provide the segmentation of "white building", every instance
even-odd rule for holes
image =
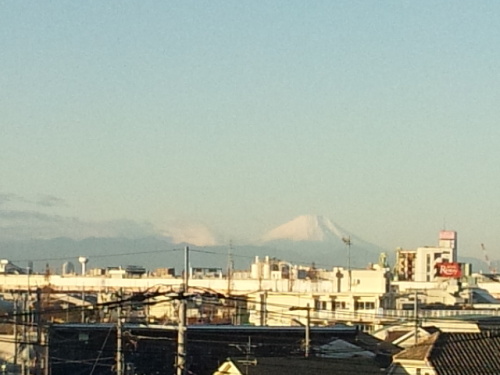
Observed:
[[[394,307],[390,291],[390,274],[388,269],[376,265],[369,269],[347,269],[340,267],[335,267],[329,270],[297,265],[267,257],[260,260],[257,256],[248,271],[233,272],[228,276],[215,271],[212,276],[197,273],[189,279],[189,293],[195,294],[210,291],[246,300],[249,306],[247,313],[251,323],[266,325],[291,325],[299,315],[305,316],[304,310],[293,313],[289,312],[289,307],[310,307],[311,316],[317,324],[330,324],[337,321],[347,322],[370,321],[383,309]],[[5,274],[0,277],[2,291],[31,289],[32,294],[38,288],[50,285],[54,293],[69,292],[76,293],[96,293],[101,296],[100,301],[105,301],[107,296],[121,290],[125,293],[134,293],[161,289],[173,292],[178,291],[183,281],[181,277],[158,277],[145,274],[139,277],[132,277],[122,270],[112,270],[107,273],[93,272],[91,270],[84,275],[71,274],[67,275],[13,275]],[[148,312],[150,317],[172,320],[177,319],[175,303],[162,303],[150,307]],[[193,317],[198,316],[195,310]],[[161,298],[156,299],[159,303]]]
[[[440,231],[439,236],[439,242],[438,246],[430,246],[420,247],[415,250],[408,250],[398,249],[396,256],[395,279],[399,281],[432,282],[439,276],[437,273],[437,266],[441,263],[453,263],[457,261],[457,233],[454,231]]]

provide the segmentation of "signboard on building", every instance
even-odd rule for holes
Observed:
[[[456,240],[456,232],[454,231],[449,231],[444,230],[440,231],[439,239],[442,240]]]
[[[461,270],[460,264],[455,262],[447,262],[445,263],[437,263],[436,266],[436,271],[437,269],[436,276],[438,277],[459,278],[460,278],[462,273]]]

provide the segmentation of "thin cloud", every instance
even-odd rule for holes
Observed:
[[[164,226],[166,227],[161,232],[162,236],[169,237],[175,243],[187,243],[198,246],[215,246],[218,242],[216,237],[206,225],[198,223],[174,223],[172,222]]]
[[[36,199],[32,200],[14,193],[0,193],[0,205],[21,203],[25,204],[32,205],[47,207],[66,206],[66,201],[63,199],[52,195],[44,194],[40,194]]]
[[[0,193],[0,205],[6,204],[7,203],[20,202],[25,203],[29,201],[25,199],[25,198],[19,195],[12,193]]]
[[[4,221],[8,221],[12,222],[19,221],[32,222],[36,221],[45,222],[62,222],[62,217],[55,215],[50,215],[46,214],[36,211],[31,211],[9,210],[0,210],[0,225]]]
[[[19,240],[31,238],[36,238],[47,239],[59,237],[66,237],[74,239],[81,239],[91,237],[111,237],[138,238],[156,235],[158,234],[152,224],[147,222],[141,223],[130,220],[121,220],[99,221],[94,222],[88,221],[84,221],[78,218],[47,214],[38,211],[20,210],[0,210],[0,239]]]
[[[40,195],[38,199],[37,200],[32,203],[34,203],[40,206],[49,207],[62,206],[66,206],[66,201],[63,199],[50,195]]]

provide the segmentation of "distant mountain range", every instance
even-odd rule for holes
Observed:
[[[97,267],[139,265],[151,270],[160,267],[174,267],[179,271],[183,264],[183,248],[188,245],[191,249],[191,267],[218,267],[226,269],[230,253],[237,269],[248,269],[255,256],[269,256],[304,265],[315,263],[318,267],[347,266],[350,257],[351,267],[365,267],[370,263],[377,262],[380,252],[387,252],[391,260],[395,251],[381,248],[344,229],[326,217],[314,215],[302,215],[267,232],[258,240],[251,244],[233,245],[218,245],[202,247],[192,246],[187,243],[174,243],[170,237],[152,236],[134,239],[118,237],[108,238],[98,238],[92,237],[79,240],[64,237],[49,239],[33,239],[24,241],[6,240],[0,241],[0,258],[8,259],[19,266],[26,267],[31,260],[34,264],[35,270],[42,272],[47,266],[55,272],[60,272],[63,263],[70,261],[79,269],[78,256],[85,256],[89,258],[88,269]],[[488,268],[477,259],[467,258],[467,262],[472,262],[475,270]]]

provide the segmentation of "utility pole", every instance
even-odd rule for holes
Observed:
[[[306,316],[305,337],[305,349],[304,354],[305,358],[309,358],[310,352],[310,312],[311,308],[309,303],[307,303],[306,307],[303,307],[293,306],[288,309],[291,311],[306,311]]]
[[[348,288],[349,292],[351,292],[352,282],[351,262],[351,246],[352,244],[350,236],[346,237],[342,237],[342,241],[345,243],[348,248],[348,273],[349,277],[348,284]]]
[[[24,370],[27,375],[31,375],[31,364],[32,366],[31,350],[33,341],[32,340],[32,326],[34,322],[33,319],[33,312],[31,309],[31,290],[30,277],[33,268],[30,262],[27,268],[26,267],[27,273],[27,284],[26,307],[27,314],[26,317],[26,321],[27,325],[25,326],[26,330],[26,335],[27,339],[25,341],[26,363]]]
[[[47,325],[45,330],[44,337],[44,370],[43,375],[50,375],[50,362],[49,341],[49,330]]]
[[[116,375],[123,375],[123,361],[122,338],[122,309],[121,304],[118,304],[117,311],[117,341],[116,346],[117,344],[116,359]],[[122,293],[120,292],[119,298],[122,299]]]
[[[42,292],[40,288],[36,288],[36,305],[35,309],[36,327],[36,337],[35,360],[35,375],[41,375],[41,361],[42,327]]]
[[[16,292],[14,300],[13,312],[14,328],[13,326],[14,333],[13,331],[14,337],[14,353],[13,362],[16,367],[18,363],[18,352],[19,348],[18,333],[18,318],[17,314],[18,310],[18,296]]]
[[[414,317],[415,321],[414,328],[414,343],[416,347],[418,344],[418,292],[419,291],[415,290],[414,299]]]
[[[30,289],[29,280],[30,282],[29,273],[30,271],[28,266],[28,289],[26,294],[24,297],[24,306],[23,310],[24,320],[23,339],[25,350],[25,354],[23,357],[23,375],[29,374],[31,365],[31,344],[31,323],[30,293]]]
[[[78,259],[81,266],[82,272],[81,270],[82,276],[81,274],[82,280],[82,288],[81,297],[82,301],[81,312],[81,322],[85,324],[85,280],[84,278],[86,274],[86,265],[88,261],[88,257],[80,256]]]
[[[230,241],[228,249],[227,271],[227,296],[226,300],[227,314],[228,319],[232,318],[231,317],[231,311],[230,300],[232,285],[231,286],[232,280],[233,265],[232,252],[232,241]],[[235,323],[235,319],[231,319],[233,325]],[[234,302],[235,307],[237,303],[236,301],[235,301]]]
[[[227,273],[227,282],[228,280],[227,289],[227,294],[230,295],[232,287],[231,288],[232,278],[233,269],[234,265],[232,255],[232,241],[230,241],[228,251]]]
[[[310,307],[308,302],[307,307],[307,321],[305,333],[305,357],[307,358],[309,357],[310,347]]]
[[[267,324],[267,291],[263,291],[265,292],[260,293],[260,326],[266,326]]]
[[[21,294],[21,300],[22,314],[21,319],[22,329],[22,333],[21,342],[26,343],[27,341],[27,296]],[[21,367],[21,375],[25,375],[26,373],[26,362],[27,364],[26,356],[22,354]]]
[[[186,375],[187,339],[187,302],[186,295],[188,291],[189,275],[189,247],[186,245],[184,255],[184,276],[180,294],[179,317],[177,352],[177,375]]]
[[[81,302],[82,300],[81,315],[81,322],[82,324],[85,323],[85,285],[85,281],[83,281],[82,287]]]

